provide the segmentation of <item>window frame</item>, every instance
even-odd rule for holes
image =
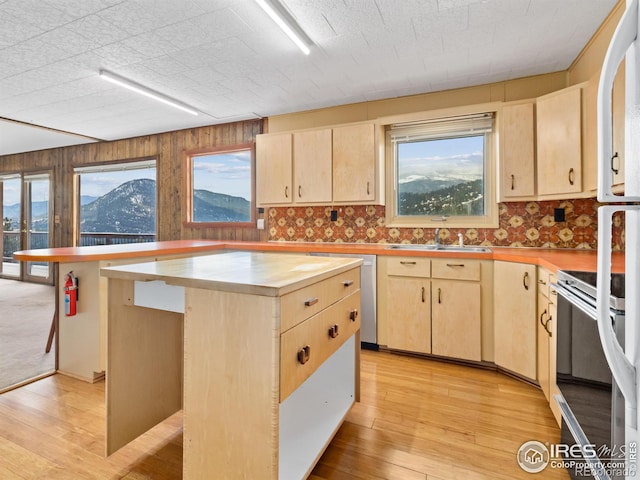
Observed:
[[[94,163],[82,164],[77,164],[73,166],[73,196],[72,203],[74,223],[73,228],[73,241],[75,246],[81,245],[81,194],[81,175],[84,173],[90,173],[93,171],[97,173],[102,173],[110,171],[133,170],[145,168],[135,166],[129,169],[126,168],[127,165],[148,164],[152,163],[156,173],[155,178],[156,185],[155,198],[156,205],[155,220],[155,241],[158,241],[159,223],[159,211],[158,207],[159,193],[158,156],[145,157],[126,159],[121,159],[113,161],[103,161]]]
[[[496,176],[498,157],[498,106],[494,104],[483,104],[473,108],[440,110],[431,112],[393,117],[382,122],[385,132],[384,152],[385,150],[386,184],[385,195],[386,199],[385,218],[385,226],[389,228],[497,228],[499,224],[499,211],[496,193],[497,189],[497,180]],[[396,149],[391,139],[391,126],[404,123],[446,121],[456,117],[479,114],[490,113],[494,116],[492,131],[485,134],[484,170],[485,196],[485,213],[481,216],[451,216],[447,217],[398,215],[397,208],[397,182],[398,178],[396,154]],[[460,137],[451,134],[449,138]],[[447,139],[446,134],[441,137]]]
[[[255,143],[244,143],[231,146],[211,147],[186,150],[183,153],[183,164],[184,192],[182,206],[182,210],[183,226],[191,228],[226,228],[230,227],[239,228],[256,228],[257,217],[255,177],[256,173],[255,150]],[[249,151],[250,155],[251,181],[251,195],[250,218],[249,222],[199,222],[193,220],[193,157],[237,152],[240,151]]]

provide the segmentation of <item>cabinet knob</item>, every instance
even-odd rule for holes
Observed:
[[[346,289],[348,287],[354,284],[353,280],[346,280],[348,281],[344,281],[343,284]]]
[[[307,345],[300,350],[299,350],[297,355],[298,359],[298,362],[303,365],[309,361],[310,357],[310,347],[311,346]]]
[[[350,311],[349,316],[350,320],[354,322],[355,322],[358,316],[358,310],[356,309],[354,309]]]
[[[313,297],[315,298],[312,298],[305,300],[304,305],[308,307],[309,306],[311,306],[317,304],[319,300],[317,297]]]
[[[330,338],[336,338],[339,334],[339,326],[336,324],[334,325],[328,329],[328,334]]]

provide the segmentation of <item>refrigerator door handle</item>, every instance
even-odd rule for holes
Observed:
[[[635,202],[640,201],[640,197],[615,195],[612,190],[613,177],[610,165],[611,159],[614,154],[613,150],[612,104],[611,96],[615,77],[620,64],[625,57],[627,51],[631,45],[638,37],[638,0],[631,0],[628,5],[615,31],[605,56],[601,72],[597,97],[597,133],[598,155],[598,182],[597,197],[600,202]],[[630,64],[625,68],[633,68]]]
[[[636,368],[627,357],[617,340],[611,322],[609,300],[611,293],[611,255],[612,251],[611,244],[612,216],[617,211],[638,210],[638,206],[624,205],[602,206],[598,209],[598,221],[597,294],[596,304],[598,329],[604,353],[613,375],[623,395],[630,406],[635,410],[637,405]]]

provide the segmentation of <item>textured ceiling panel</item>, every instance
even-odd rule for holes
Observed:
[[[280,0],[314,43],[309,56],[303,55],[252,0],[0,0],[0,117],[101,139],[116,139],[228,121],[474,85],[567,69],[616,3],[611,0]],[[103,81],[97,74],[104,68],[192,106],[204,113],[195,117]],[[24,151],[45,147],[35,140],[40,130],[34,130],[33,136],[21,136]],[[0,122],[0,155],[16,148],[3,131]]]

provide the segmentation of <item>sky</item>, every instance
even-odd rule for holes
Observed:
[[[218,193],[241,197],[251,201],[251,155],[249,150],[236,152],[222,154],[198,156],[193,158],[193,185],[195,189],[203,189]]]
[[[481,176],[483,172],[483,152],[484,136],[463,137],[454,139],[436,140],[403,143],[399,145],[398,172],[398,182],[402,183],[420,178],[440,176],[445,177],[449,175],[456,176],[462,174],[477,177]]]

